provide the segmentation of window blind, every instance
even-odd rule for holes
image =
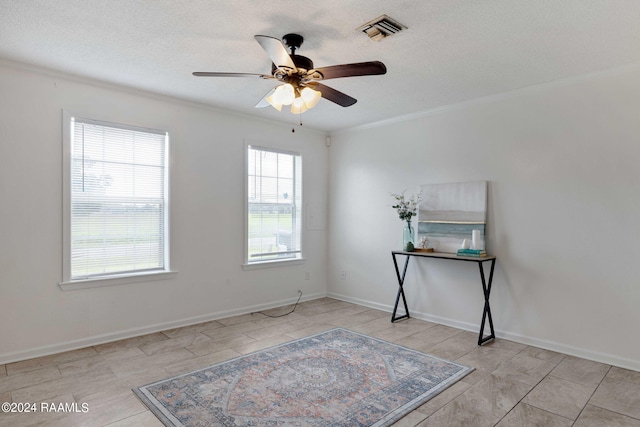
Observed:
[[[247,263],[301,257],[302,171],[300,154],[284,151],[248,146],[248,215],[247,219],[248,239]]]
[[[104,276],[123,275],[163,269],[167,266],[167,178],[166,153],[168,137],[167,133],[74,118],[71,124],[71,140],[72,144],[71,167],[71,279],[76,280]]]

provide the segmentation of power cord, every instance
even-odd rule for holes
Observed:
[[[272,318],[276,318],[283,317],[290,314],[294,312],[303,294],[301,290],[298,290],[299,294],[299,296],[291,311],[288,312],[283,314],[277,315],[270,315],[266,313],[262,312],[256,312],[258,313],[266,316]]]

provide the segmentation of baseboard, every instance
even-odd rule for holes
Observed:
[[[463,322],[453,319],[427,314],[415,311],[411,311],[411,317],[414,318],[457,328],[473,332],[478,332],[479,325],[467,322]],[[386,305],[333,293],[328,293],[327,297],[353,303],[375,309],[392,313],[393,309],[392,305]]]
[[[507,331],[496,329],[495,331],[496,337],[561,353],[619,367],[636,371],[640,371],[640,361],[620,357],[606,353],[602,353],[587,349],[568,345],[560,343],[522,335]],[[477,333],[480,325],[423,313],[411,310],[411,317]],[[327,297],[336,299],[391,313],[393,310],[393,306],[383,304],[330,292],[328,292]]]
[[[622,368],[640,372],[640,361],[620,357],[606,353],[598,352],[591,350],[537,338],[529,337],[506,331],[500,331],[500,334],[496,329],[496,335],[502,338],[521,343],[573,356],[582,358],[615,366]]]
[[[212,313],[169,322],[160,323],[138,328],[134,328],[113,333],[103,334],[77,340],[73,340],[51,345],[18,352],[0,354],[0,364],[6,364],[83,348],[148,334],[225,318],[245,314],[254,313],[295,303],[298,297],[262,304]],[[326,293],[302,295],[301,302],[327,297]]]

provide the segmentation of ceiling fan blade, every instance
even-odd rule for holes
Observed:
[[[366,62],[338,65],[325,67],[314,69],[322,74],[324,80],[336,78],[357,76],[376,75],[380,75],[385,74],[387,70],[385,65],[379,61],[369,61],[371,62]]]
[[[298,70],[287,51],[285,47],[279,39],[273,37],[260,35],[255,35],[254,37],[277,67],[285,67],[295,70]]]
[[[357,100],[344,93],[327,86],[320,83],[316,83],[318,84],[310,85],[314,89],[320,91],[322,97],[343,107],[348,107],[356,103]]]
[[[265,99],[274,93],[277,86],[268,91],[263,97],[255,106],[255,108],[264,108],[270,106],[269,102]]]
[[[215,77],[252,77],[256,76],[260,77],[264,79],[273,79],[273,76],[269,75],[250,73],[243,73],[221,72],[194,72],[192,73],[194,76]]]

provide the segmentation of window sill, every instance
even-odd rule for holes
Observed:
[[[292,265],[304,264],[306,260],[305,258],[298,258],[294,259],[278,260],[255,262],[256,263],[244,263],[241,268],[246,271],[249,270],[253,270],[267,268],[280,267]]]
[[[174,279],[177,275],[177,271],[160,271],[156,272],[150,272],[133,275],[129,275],[102,277],[98,277],[89,279],[60,282],[58,285],[62,291],[68,291],[119,285],[132,283],[147,282],[161,280]]]

